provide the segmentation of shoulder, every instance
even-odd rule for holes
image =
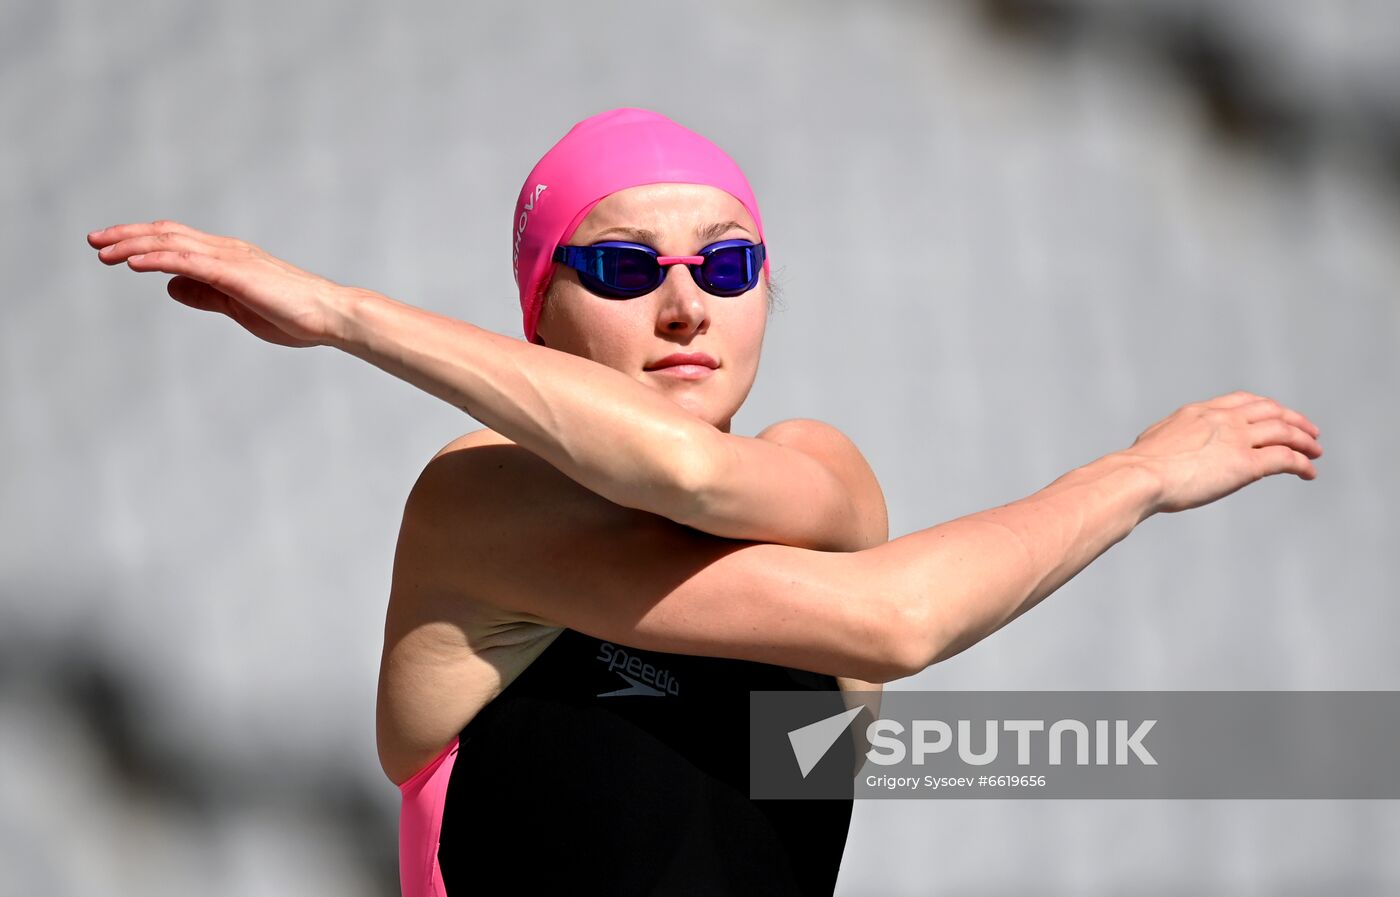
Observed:
[[[588,490],[538,455],[488,427],[456,437],[436,452],[422,469],[409,494],[405,513],[419,522],[448,519],[452,521],[455,534],[472,533],[486,542],[513,529],[519,534],[558,524],[576,515],[592,519],[605,509],[618,507]],[[474,522],[490,522],[490,526],[462,526]]]
[[[545,505],[569,501],[582,488],[537,455],[490,428],[482,428],[454,438],[435,453],[422,469],[408,497],[408,511],[420,516],[446,510],[453,514],[469,509],[489,514],[502,524],[505,516],[521,517],[525,508],[539,510]]]
[[[590,541],[595,534],[615,533],[632,511],[600,498],[534,453],[490,430],[478,430],[453,439],[426,462],[405,500],[395,568],[402,568],[420,591],[452,604],[463,596],[512,612],[511,620],[544,621],[518,613],[522,608],[510,603],[535,585],[525,571],[558,577],[565,572],[553,564],[557,560],[578,565],[580,550],[606,555],[606,549]]]
[[[452,440],[436,453],[431,460],[435,461],[447,454],[457,451],[483,445],[513,445],[513,442],[490,428],[482,428],[457,437]]]
[[[436,505],[460,501],[469,493],[479,496],[482,486],[491,481],[499,482],[511,476],[511,472],[523,464],[527,466],[538,458],[490,428],[482,428],[454,438],[435,453],[421,470],[408,496],[406,511],[420,513]],[[493,467],[499,475],[490,476]]]
[[[869,521],[868,531],[870,545],[882,543],[888,539],[887,508],[882,488],[871,466],[854,441],[836,426],[814,418],[793,418],[777,422],[765,428],[756,437],[802,452],[823,464],[846,486],[859,512]]]
[[[838,428],[831,424],[812,418],[792,418],[772,424],[757,434],[757,438],[783,445],[844,469],[868,471],[869,465],[855,443]]]
[[[791,418],[771,424],[759,433],[757,437],[795,447],[805,447],[859,454],[853,441],[834,425],[814,418]]]

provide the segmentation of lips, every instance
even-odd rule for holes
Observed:
[[[711,368],[717,368],[719,363],[711,357],[703,353],[677,353],[664,357],[643,369],[650,371],[668,367],[683,365],[696,365]]]

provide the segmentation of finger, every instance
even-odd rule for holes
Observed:
[[[203,240],[212,244],[232,239],[199,231],[180,222],[168,219],[160,219],[156,221],[120,224],[111,226],[90,232],[87,236],[89,244],[96,248],[136,236],[142,236],[166,232],[172,232]]]
[[[1284,421],[1307,432],[1314,438],[1320,435],[1320,429],[1311,421],[1300,413],[1271,399],[1263,399],[1236,407],[1248,424],[1274,417],[1280,418]]]
[[[200,281],[226,293],[240,294],[247,289],[247,278],[240,266],[206,253],[188,250],[161,250],[129,256],[125,261],[131,270],[143,272],[154,271],[186,276]]]
[[[98,251],[98,257],[104,264],[113,265],[121,263],[132,255],[164,250],[178,251],[184,250],[216,255],[224,254],[228,251],[188,236],[171,232],[129,238],[107,245]]]
[[[1305,430],[1277,418],[1273,418],[1250,424],[1248,428],[1252,448],[1273,445],[1284,445],[1311,458],[1319,458],[1322,454],[1322,449],[1319,443]]]
[[[233,317],[232,303],[229,297],[203,282],[178,274],[167,283],[167,292],[174,299],[190,307],[205,311],[220,313]]]
[[[214,245],[231,245],[241,242],[231,238],[205,233],[179,222],[167,219],[160,219],[152,222],[130,223],[111,226],[90,232],[87,236],[88,243],[96,249],[133,237],[144,236],[167,232],[172,232],[196,239]]]
[[[1260,477],[1280,473],[1292,473],[1305,480],[1315,479],[1317,475],[1315,467],[1306,456],[1283,445],[1271,445],[1255,450],[1256,471]]]
[[[234,252],[233,248],[205,241],[192,236],[171,231],[165,231],[158,233],[132,236],[109,243],[97,250],[98,259],[105,264],[114,265],[125,261],[130,255],[161,250],[187,250],[218,255],[229,255]]]

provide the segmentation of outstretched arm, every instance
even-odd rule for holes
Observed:
[[[288,346],[330,345],[354,355],[456,406],[538,456],[586,488],[621,506],[647,511],[716,535],[827,550],[850,550],[873,532],[874,522],[853,492],[868,488],[873,477],[859,452],[833,427],[802,420],[750,439],[722,432],[626,374],[584,358],[500,335],[458,320],[427,312],[370,290],[346,287],[291,265],[242,240],[207,234],[171,220],[109,227],[87,235],[104,264],[127,263],[132,270],[175,274],[167,288],[172,297],[191,307],[223,313],[264,340]]]
[[[721,539],[605,501],[518,445],[485,444],[446,450],[427,465],[407,500],[394,568],[392,630],[386,632],[386,657],[427,656],[432,669],[396,679],[400,707],[433,708],[399,726],[416,732],[413,757],[425,761],[470,718],[469,691],[475,652],[490,651],[493,635],[474,642],[484,619],[546,623],[647,650],[737,658],[880,682],[911,675],[983,638],[1038,602],[1153,513],[1182,510],[1214,500],[1264,476],[1288,473],[1312,480],[1318,428],[1275,403],[1235,394],[1183,407],[1143,433],[1131,447],[1076,469],[1022,500],[940,524],[855,552],[831,552]]]
[[[905,676],[962,651],[1043,600],[1153,513],[1183,510],[1211,502],[1269,474],[1292,473],[1311,480],[1320,448],[1313,437],[1273,416],[1268,399],[1258,403],[1235,394],[1183,407],[1145,432],[1131,447],[1077,468],[1024,499],[948,521],[854,553],[819,552],[775,545],[706,538],[651,515],[637,515],[548,473],[549,465],[517,446],[484,446],[446,453],[427,465],[404,509],[415,588],[447,615],[467,601],[480,601],[527,620],[550,623],[648,650],[740,658],[880,682]]]
[[[342,325],[333,344],[449,402],[540,457],[589,490],[621,506],[646,511],[717,536],[831,551],[854,551],[887,537],[884,505],[876,478],[856,446],[835,427],[810,419],[783,420],[753,438],[724,433],[628,375],[588,359],[493,333],[465,322],[439,316],[366,290],[342,306]]]

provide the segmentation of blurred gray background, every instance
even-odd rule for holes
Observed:
[[[432,453],[477,422],[346,354],[262,344],[228,320],[173,303],[160,276],[101,266],[83,236],[101,225],[166,217],[249,240],[306,269],[518,337],[521,329],[507,246],[513,200],[532,163],[579,118],[623,104],[654,108],[716,140],[745,168],[760,200],[783,301],[771,322],[760,379],[734,430],[749,435],[781,417],[814,416],[841,426],[864,450],[886,488],[894,536],[1027,495],[1069,469],[1118,448],[1182,404],[1243,387],[1281,400],[1319,423],[1326,452],[1316,482],[1274,476],[1201,510],[1153,518],[1034,611],[966,653],[891,687],[952,689],[1398,689],[1396,390],[1400,382],[1400,5],[1384,2],[986,0],[982,2],[440,3],[114,3],[6,0],[0,7],[0,895],[395,895],[398,791],[379,771],[373,737],[375,686],[394,541],[406,492]],[[1385,801],[859,801],[838,894],[1380,894],[1400,889],[1400,807]]]

